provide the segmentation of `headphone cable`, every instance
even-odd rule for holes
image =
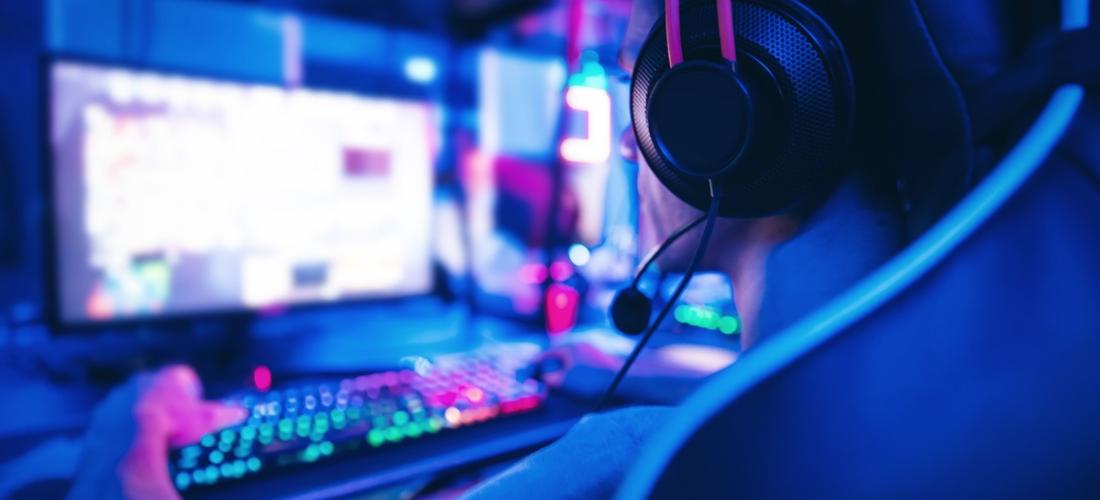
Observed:
[[[715,226],[721,199],[720,194],[716,192],[713,178],[708,180],[710,191],[712,195],[710,204],[707,214],[699,220],[705,220],[705,224],[696,250],[684,275],[667,301],[662,307],[656,318],[648,327],[614,378],[606,391],[594,408],[594,412],[601,411],[614,394],[618,387],[637,358],[656,330],[671,311],[685,290],[699,266],[706,251]],[[695,221],[684,227],[673,236],[677,238],[699,223]],[[656,250],[646,264],[651,263],[666,248],[671,245],[665,245]]]
[[[631,286],[636,288],[647,270],[661,255],[677,241],[687,233],[702,223],[707,220],[707,215],[704,214],[682,226],[672,234],[663,242],[655,248],[644,258],[642,263],[636,270]]]

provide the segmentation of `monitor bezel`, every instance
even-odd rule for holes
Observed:
[[[303,301],[262,308],[251,308],[246,306],[124,317],[101,320],[86,318],[75,320],[65,318],[61,302],[62,292],[59,243],[59,228],[55,191],[57,184],[52,136],[53,120],[54,68],[65,63],[136,72],[154,73],[159,76],[207,79],[218,83],[256,85],[287,88],[284,82],[218,72],[179,68],[160,64],[145,64],[131,61],[69,53],[44,53],[39,59],[40,93],[39,97],[42,194],[41,212],[44,244],[43,273],[45,280],[45,320],[50,332],[56,334],[94,333],[100,331],[167,330],[185,329],[199,323],[222,323],[234,325],[270,316],[342,309],[355,306],[374,307],[415,300],[422,300],[439,296],[439,284],[436,274],[437,261],[432,251],[429,258],[429,283],[425,291],[404,294],[351,297],[334,300]],[[294,89],[314,91],[328,91],[371,99],[389,99],[426,105],[432,110],[437,127],[441,113],[439,103],[368,93],[348,89],[300,84]],[[440,156],[437,150],[430,172],[433,201],[438,191],[438,171]],[[429,221],[430,240],[434,241],[436,220],[432,217]]]

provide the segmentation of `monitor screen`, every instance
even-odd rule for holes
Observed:
[[[421,294],[431,289],[431,212],[434,157],[439,133],[434,108],[426,103],[177,76],[73,62],[54,62],[50,69],[50,132],[55,264],[55,307],[62,323],[83,323],[252,310],[296,304]]]

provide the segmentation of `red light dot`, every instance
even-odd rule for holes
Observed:
[[[271,389],[272,383],[272,374],[269,368],[264,365],[258,365],[253,372],[253,378],[254,386],[261,392],[266,392]]]
[[[546,323],[548,334],[560,334],[569,331],[576,325],[580,296],[576,290],[566,285],[554,284],[549,287],[546,296]]]

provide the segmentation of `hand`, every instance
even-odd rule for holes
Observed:
[[[171,366],[152,374],[139,375],[111,393],[95,411],[85,439],[85,449],[70,498],[139,498],[162,499],[179,497],[168,474],[168,449],[197,442],[203,435],[239,422],[248,416],[244,409],[202,400],[202,384],[193,370],[183,366]]]

